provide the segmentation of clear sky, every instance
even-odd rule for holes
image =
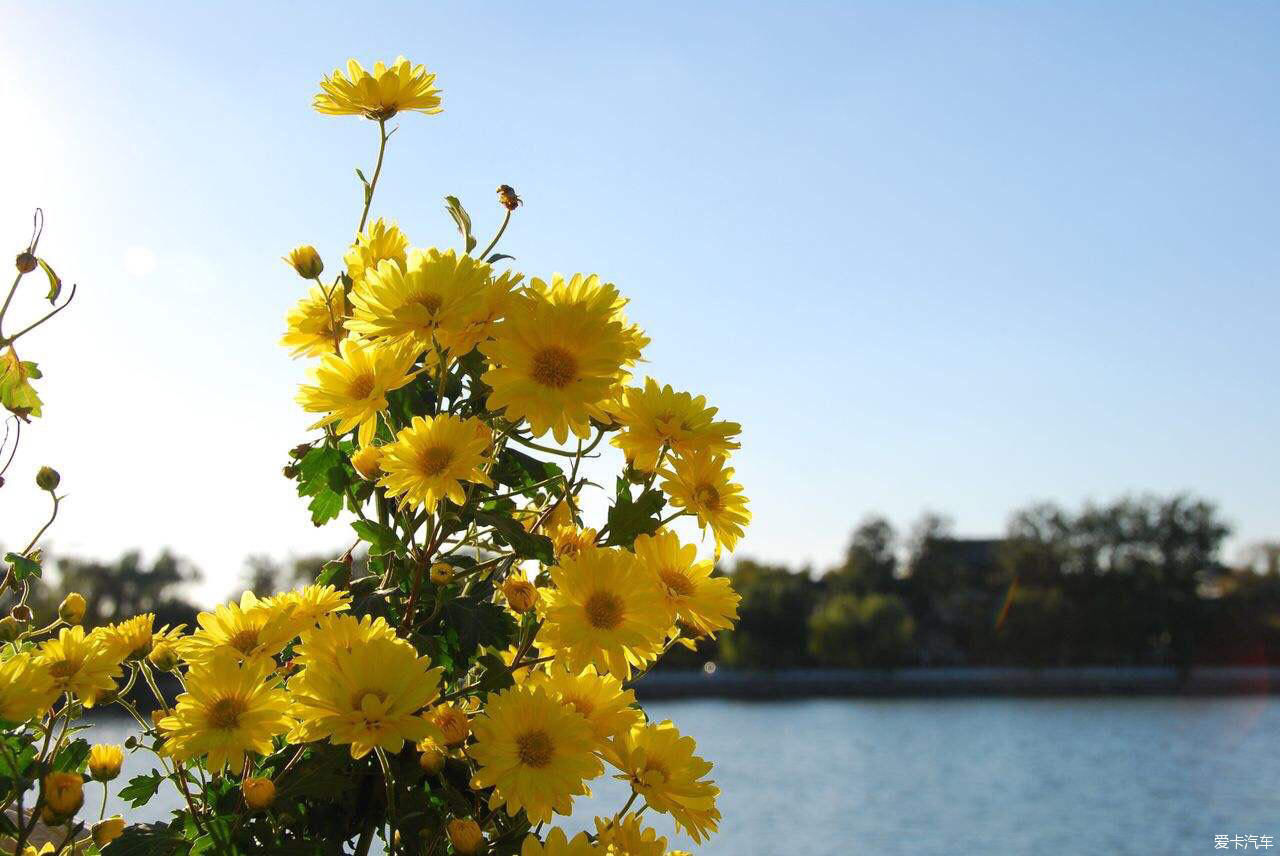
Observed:
[[[402,53],[438,72],[445,113],[402,116],[374,212],[396,219],[417,246],[455,242],[440,197],[459,194],[486,235],[498,220],[493,187],[511,182],[525,199],[503,246],[529,275],[594,270],[632,297],[630,315],[652,335],[647,373],[702,393],[745,428],[736,464],[756,518],[738,554],[823,566],[836,560],[855,521],[877,510],[904,524],[926,507],[951,513],[960,533],[999,533],[1010,509],[1043,498],[1074,505],[1138,490],[1195,492],[1219,502],[1243,542],[1280,535],[1278,359],[1280,6],[1269,4],[402,4],[18,4],[4,5],[0,33],[0,236],[17,253],[37,204],[48,212],[43,251],[82,292],[59,322],[27,340],[22,355],[45,368],[46,417],[30,433],[0,498],[0,539],[13,543],[45,512],[26,483],[43,462],[60,467],[68,502],[50,543],[56,551],[108,555],[131,546],[171,546],[203,567],[213,596],[227,593],[249,553],[302,554],[347,545],[345,523],[316,532],[280,469],[308,423],[292,399],[304,368],[277,345],[285,310],[301,295],[301,282],[279,259],[294,243],[314,242],[334,267],[359,215],[354,166],[370,167],[377,141],[372,122],[318,116],[309,105],[319,77],[352,56],[368,62]]]

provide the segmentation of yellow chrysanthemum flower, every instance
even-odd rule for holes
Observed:
[[[119,776],[124,760],[123,748],[119,745],[103,744],[95,744],[90,747],[88,766],[91,778],[100,782],[110,782]]]
[[[434,87],[435,74],[428,72],[423,65],[412,65],[401,55],[389,67],[379,60],[370,72],[354,59],[348,60],[346,73],[337,68],[320,82],[321,92],[315,96],[313,105],[317,112],[328,115],[361,115],[374,120],[385,121],[400,111],[412,111],[428,114],[441,113],[440,90]]]
[[[377,427],[378,413],[387,407],[387,393],[403,386],[412,380],[411,370],[416,355],[411,351],[403,348],[361,343],[349,338],[342,342],[340,354],[327,354],[311,373],[315,383],[300,387],[297,402],[308,412],[327,414],[313,428],[334,424],[337,433],[343,434],[354,429],[358,431],[358,445],[365,446],[371,443]]]
[[[580,714],[558,702],[541,689],[519,686],[490,696],[485,709],[471,724],[477,740],[467,751],[480,767],[472,779],[474,788],[495,787],[489,806],[494,809],[505,803],[507,812],[514,817],[523,808],[533,823],[549,822],[553,811],[568,815],[572,809],[572,796],[589,794],[586,781],[600,775],[603,769],[593,752],[597,742],[590,726]]]
[[[403,640],[380,637],[365,639],[358,637],[350,649],[332,647],[328,660],[310,663],[287,684],[294,701],[293,712],[299,723],[288,737],[292,743],[328,738],[336,745],[349,745],[351,757],[359,759],[378,747],[390,753],[399,752],[405,742],[417,743],[428,737],[437,738],[439,733],[420,712],[436,698],[441,669],[431,667],[428,657],[419,657],[413,646]],[[324,626],[310,639],[326,632]]]
[[[700,636],[731,628],[737,620],[740,598],[727,578],[712,576],[714,562],[710,560],[698,561],[696,545],[682,545],[674,532],[663,530],[653,535],[640,535],[634,542],[635,553],[644,565],[656,574],[665,592],[669,606],[677,613],[678,620],[691,628]]]
[[[666,837],[659,836],[655,830],[643,825],[640,816],[634,813],[629,813],[616,823],[600,816],[595,819],[597,841],[601,852],[610,856],[668,856]]]
[[[493,328],[494,338],[479,346],[493,366],[481,379],[492,388],[488,401],[490,410],[504,410],[511,421],[527,419],[534,437],[552,432],[557,442],[565,442],[570,431],[584,439],[590,436],[590,416],[609,397],[626,360],[632,352],[631,342],[621,324],[582,304],[556,303],[534,297],[516,299],[506,317]]]
[[[741,485],[731,481],[735,470],[727,466],[724,456],[705,453],[697,453],[690,456],[677,456],[672,467],[658,471],[664,478],[662,486],[672,505],[694,513],[702,529],[711,528],[715,540],[717,555],[722,547],[732,551],[744,533],[744,529],[751,517]]]
[[[242,774],[247,753],[269,754],[272,750],[272,738],[288,731],[292,723],[288,715],[289,699],[284,691],[276,687],[271,679],[275,663],[265,658],[246,661],[242,666],[232,652],[222,649],[207,660],[193,664],[187,674],[185,683],[187,691],[178,696],[173,714],[159,720],[158,727],[165,738],[159,750],[161,754],[184,761],[207,754],[209,770],[217,772],[227,764],[236,775]]]
[[[394,640],[398,638],[394,630],[383,618],[366,615],[359,617],[343,614],[333,614],[318,618],[316,628],[303,632],[300,643],[295,650],[293,661],[298,667],[334,668],[339,654],[349,654],[358,647],[377,639]]]
[[[741,445],[732,438],[742,430],[740,424],[713,419],[718,409],[707,406],[705,397],[674,391],[670,384],[661,387],[651,378],[646,378],[643,388],[627,388],[612,413],[624,429],[611,439],[612,444],[619,448],[636,469],[647,472],[655,470],[664,447],[684,457],[700,451],[723,455]]]
[[[321,618],[332,613],[347,611],[350,607],[350,594],[331,585],[312,584],[300,589],[279,594],[261,601],[264,606],[275,612],[286,616],[293,626],[300,631],[309,629]]]
[[[112,658],[119,660],[132,660],[147,656],[155,645],[164,642],[175,642],[180,635],[184,625],[173,627],[166,625],[158,630],[154,629],[154,614],[148,613],[131,618],[119,623],[95,629],[91,635],[97,636],[104,643]]]
[[[496,276],[492,276],[481,291],[479,301],[466,318],[463,332],[456,343],[456,354],[464,354],[480,343],[490,338],[498,321],[506,315],[517,299],[514,289],[523,279],[522,274],[507,271]]]
[[[393,261],[402,271],[407,264],[408,239],[395,223],[388,224],[380,217],[368,225],[363,233],[358,236],[355,242],[344,256],[347,267],[348,276],[354,284],[359,283],[366,275],[383,261]]]
[[[635,692],[623,688],[621,681],[612,675],[600,675],[592,665],[579,672],[571,672],[559,664],[553,664],[548,673],[537,673],[529,679],[531,684],[542,688],[557,701],[574,709],[586,719],[598,739],[603,740],[628,732],[643,721],[643,715],[636,706]]]
[[[630,553],[622,549],[587,547],[575,557],[567,557],[549,571],[555,587],[545,590],[546,621],[537,638],[539,648],[549,649],[567,668],[578,671],[590,664],[623,680],[630,678],[632,666],[639,667],[655,659],[675,619],[651,573]]]
[[[476,343],[469,328],[471,316],[478,310],[490,278],[490,266],[469,256],[458,256],[452,248],[445,253],[433,248],[426,251],[411,251],[405,270],[388,260],[365,272],[363,280],[357,282],[351,294],[352,316],[346,323],[348,330],[359,335],[410,345],[419,353],[439,347],[461,356]]]
[[[530,834],[523,843],[519,856],[591,856],[602,852],[591,840],[586,832],[580,832],[570,840],[562,829],[557,827],[552,829],[547,835],[545,842],[539,840],[536,835]]]
[[[88,708],[93,707],[99,697],[116,689],[115,679],[121,675],[120,660],[114,657],[100,635],[86,634],[82,626],[62,629],[57,638],[52,638],[41,644],[37,657],[40,664],[48,671],[59,691],[74,695]]]
[[[530,289],[537,297],[551,304],[578,306],[603,319],[616,322],[623,328],[626,345],[624,365],[631,366],[640,360],[643,349],[650,341],[638,325],[629,323],[624,311],[628,300],[622,296],[614,284],[602,281],[597,275],[575,274],[567,280],[561,274],[554,274],[550,283],[535,277],[531,280]]]
[[[568,557],[577,557],[583,549],[595,546],[598,535],[597,530],[593,528],[587,528],[581,529],[572,525],[545,529],[553,544],[554,554],[558,560]]]
[[[653,809],[671,815],[678,830],[684,830],[697,844],[717,830],[720,814],[715,804],[719,791],[714,782],[703,778],[713,769],[711,764],[695,754],[696,744],[692,737],[682,736],[669,720],[658,724],[644,725],[614,739],[605,757],[622,772],[616,777],[630,783],[634,791],[640,794]]]
[[[47,711],[57,698],[60,692],[49,672],[29,653],[24,652],[15,655],[0,664],[0,720],[9,723],[23,723]]]
[[[386,489],[388,497],[400,497],[401,505],[413,508],[425,507],[428,513],[433,512],[440,501],[446,498],[460,506],[466,502],[466,494],[461,483],[465,481],[489,486],[493,484],[483,469],[488,461],[487,454],[492,441],[491,430],[482,420],[445,414],[430,417],[415,416],[409,426],[398,433],[394,442],[382,447],[381,467],[383,474],[378,483]]]
[[[289,609],[273,609],[271,604],[246,591],[238,604],[234,602],[216,607],[214,612],[201,612],[197,619],[200,628],[181,642],[180,649],[183,658],[190,662],[200,662],[220,653],[229,653],[235,658],[247,661],[271,661],[299,631]]]
[[[346,301],[341,286],[334,286],[327,300],[325,289],[319,285],[313,285],[309,291],[286,315],[286,330],[280,341],[281,345],[291,348],[291,357],[318,356],[335,353],[336,343],[347,334],[342,322],[347,316]]]

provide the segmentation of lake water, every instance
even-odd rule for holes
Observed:
[[[715,777],[723,789],[721,833],[695,852],[725,856],[792,854],[1052,854],[1213,854],[1216,835],[1271,836],[1280,852],[1280,697],[1231,698],[862,700],[824,700],[753,703],[706,700],[649,703],[647,708],[654,719],[670,718],[698,740],[701,753],[716,764]],[[627,795],[622,783],[600,780],[575,814],[612,813]],[[98,723],[90,740],[120,742],[128,731],[126,722]],[[138,821],[162,817],[173,804],[132,813],[113,799],[111,810]],[[151,768],[141,752],[128,760],[125,776]],[[95,786],[90,786],[86,804],[96,805]]]

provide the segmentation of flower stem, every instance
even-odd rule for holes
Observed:
[[[379,119],[380,144],[374,171],[372,178],[366,187],[364,206],[357,231],[357,233],[363,232],[370,209],[372,200],[380,175],[383,163],[386,146],[389,136],[386,131],[386,124],[385,119]]]

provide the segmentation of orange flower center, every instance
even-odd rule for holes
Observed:
[[[259,631],[255,628],[247,628],[239,631],[231,635],[228,639],[228,644],[235,649],[243,654],[248,655],[259,645]]]
[[[588,623],[595,628],[605,630],[612,630],[621,624],[624,616],[624,604],[618,596],[610,592],[600,591],[592,594],[585,603],[585,610]]]
[[[704,483],[696,486],[693,492],[693,498],[695,502],[704,509],[708,511],[714,511],[719,510],[721,499],[719,492],[714,486],[708,483]]]
[[[365,372],[357,375],[351,379],[349,389],[349,396],[354,399],[365,399],[369,397],[373,391],[375,380],[373,374]]]
[[[548,734],[541,730],[534,730],[521,735],[517,739],[517,753],[521,762],[527,766],[538,768],[546,767],[551,761],[554,753],[554,745]]]
[[[447,469],[454,459],[454,453],[450,448],[439,446],[425,448],[420,455],[418,463],[420,473],[426,477],[434,477],[439,475]]]
[[[557,389],[562,389],[570,384],[577,376],[578,366],[576,358],[566,350],[557,346],[547,346],[535,353],[532,362],[532,377],[539,384]]]
[[[661,580],[672,593],[680,597],[687,597],[693,594],[694,590],[692,583],[687,576],[674,569],[661,569],[658,574]]]
[[[229,730],[238,728],[240,717],[248,708],[242,699],[231,697],[217,700],[210,708],[208,715],[208,723],[211,728]]]

